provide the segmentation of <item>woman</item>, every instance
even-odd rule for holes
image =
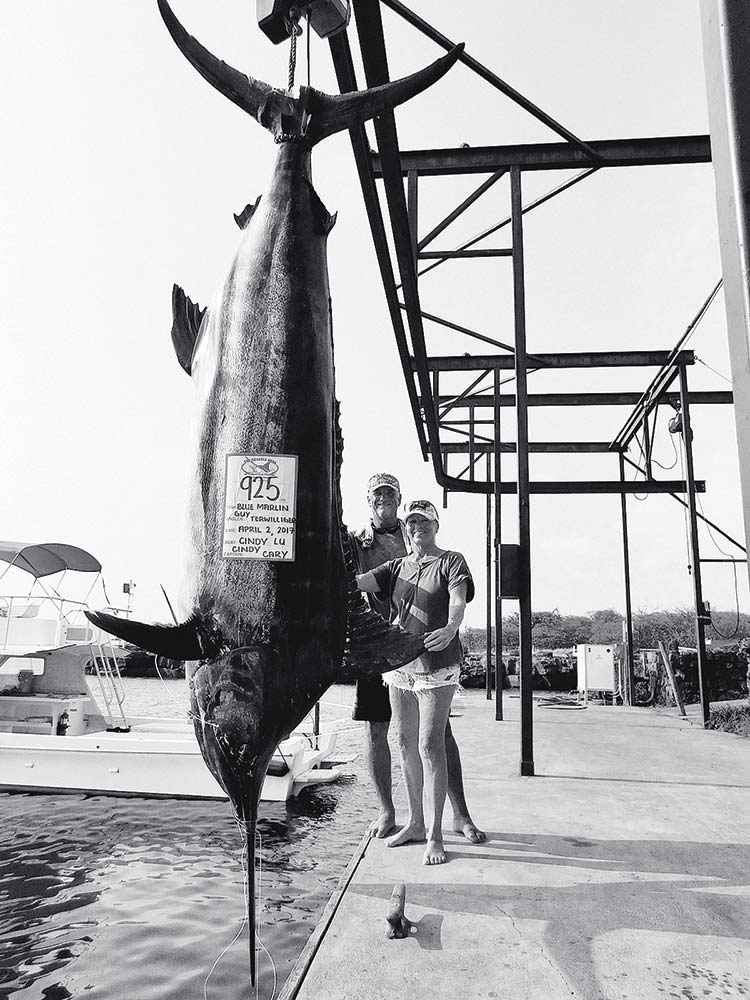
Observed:
[[[391,847],[411,841],[428,839],[423,861],[427,866],[446,862],[442,836],[442,817],[447,787],[445,732],[452,698],[459,681],[461,655],[458,631],[464,616],[466,605],[474,597],[474,585],[466,561],[460,553],[439,548],[436,543],[439,520],[436,508],[428,501],[419,500],[406,505],[403,519],[411,552],[404,557],[393,560],[357,577],[359,590],[388,597],[403,628],[411,633],[424,635],[425,654],[402,668],[385,674],[383,679],[388,686],[393,715],[396,722],[408,805],[408,818],[405,826],[384,842]],[[429,826],[426,830],[422,798],[425,785],[430,806]]]

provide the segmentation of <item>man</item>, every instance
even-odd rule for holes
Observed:
[[[370,828],[371,837],[385,838],[396,825],[391,783],[391,758],[388,738],[391,710],[388,690],[378,675],[358,681],[353,719],[365,722],[368,767],[379,802],[379,815]],[[401,499],[400,483],[396,477],[388,473],[378,473],[368,480],[367,499],[370,512],[368,523],[363,529],[350,535],[359,573],[366,573],[388,561],[407,555],[407,547],[404,526],[397,515]],[[470,816],[465,798],[459,751],[448,722],[446,726],[446,748],[448,772],[448,796],[454,812],[454,830],[462,834],[472,843],[483,843],[487,836],[477,828]],[[390,622],[394,616],[389,601],[376,594],[367,594],[372,609]]]

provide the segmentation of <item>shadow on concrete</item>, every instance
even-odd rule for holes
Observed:
[[[545,922],[542,940],[546,952],[578,996],[588,997],[597,977],[592,948],[593,939],[612,931],[627,930],[750,939],[750,849],[747,845],[675,842],[659,840],[590,840],[574,837],[490,832],[487,843],[474,848],[454,838],[445,839],[449,860],[444,884],[407,883],[407,903],[447,914],[507,915],[515,931],[517,920],[529,919]],[[455,883],[450,877],[451,862],[465,860],[482,865],[482,882]],[[391,884],[351,884],[350,893],[388,900]],[[739,886],[737,894],[726,892]]]
[[[443,914],[435,913],[429,913],[422,916],[420,920],[411,922],[410,937],[414,938],[422,950],[438,951],[443,949],[441,937],[442,926],[444,919]]]

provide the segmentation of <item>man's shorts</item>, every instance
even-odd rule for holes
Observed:
[[[357,681],[355,703],[352,718],[359,721],[374,722],[389,722],[391,718],[391,710],[388,689],[382,680],[381,675],[375,674],[363,678]]]
[[[456,665],[438,669],[428,673],[418,672],[409,663],[403,667],[386,673],[383,678],[386,684],[402,690],[412,691],[416,694],[442,687],[457,687],[460,679],[460,667]]]

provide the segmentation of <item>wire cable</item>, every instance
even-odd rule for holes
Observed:
[[[692,558],[689,529],[688,516],[688,508],[686,505],[683,509],[683,516],[688,574],[692,576]],[[680,477],[684,482],[686,479],[685,468],[684,445],[683,433],[681,430],[680,435],[680,447],[679,451],[680,463]]]
[[[731,386],[733,383],[731,379],[727,377],[700,358],[696,354],[695,359],[697,361],[706,368],[711,371],[726,382]]]
[[[735,625],[733,631],[728,634],[724,634],[717,626],[711,613],[710,620],[711,626],[719,637],[726,640],[736,637],[740,628],[740,615],[738,589],[737,564],[733,560],[732,565],[734,577],[734,585],[736,606],[735,613]],[[716,539],[707,521],[705,513],[700,497],[696,494],[697,505],[703,517],[706,524],[709,536],[716,549],[727,558],[734,559],[734,557],[723,549]]]

